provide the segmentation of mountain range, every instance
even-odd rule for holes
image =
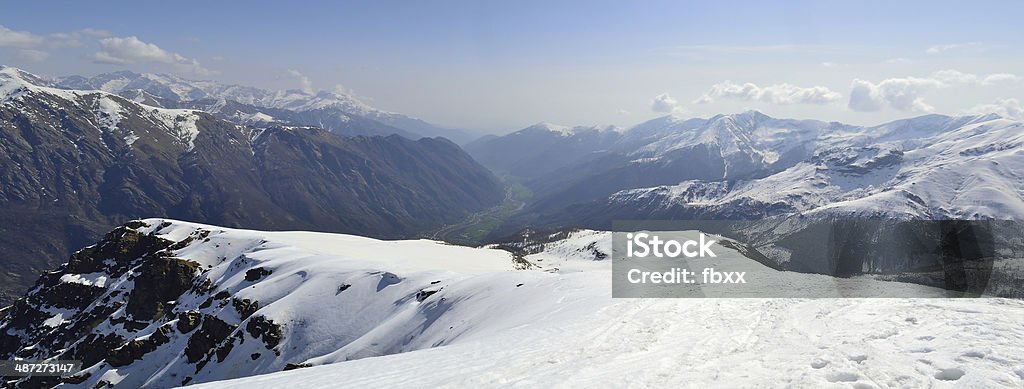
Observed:
[[[231,226],[349,232],[384,238],[412,237],[461,219],[469,214],[491,206],[503,198],[503,188],[495,177],[452,142],[442,138],[409,139],[398,135],[342,137],[321,128],[273,124],[261,126],[245,125],[202,110],[153,107],[101,90],[73,90],[57,88],[42,78],[10,67],[0,69],[0,182],[0,262],[6,271],[0,273],[3,303],[22,293],[42,272],[58,264],[62,256],[95,240],[111,227],[133,218],[159,215]]]
[[[168,387],[197,384],[243,387],[278,387],[296,382],[325,386],[475,385],[489,383],[555,386],[569,377],[583,384],[679,386],[750,382],[749,369],[782,385],[817,387],[846,383],[887,386],[1018,385],[1024,377],[1019,350],[1020,301],[1000,298],[954,300],[756,299],[610,299],[613,220],[739,220],[749,231],[721,230],[717,269],[758,271],[762,288],[797,285],[811,296],[847,296],[831,274],[876,292],[913,291],[915,296],[948,296],[940,281],[952,273],[947,266],[888,252],[893,230],[869,230],[862,221],[938,220],[940,229],[911,244],[937,243],[927,259],[988,244],[984,266],[955,269],[988,296],[1021,297],[1021,224],[1003,223],[991,243],[959,221],[1013,221],[1024,217],[1024,123],[994,115],[956,116],[929,115],[872,126],[776,118],[754,111],[700,118],[660,117],[629,128],[539,124],[502,136],[485,136],[461,146],[441,136],[446,130],[404,115],[379,111],[344,93],[268,90],[160,75],[125,72],[48,79],[3,66],[0,75],[0,307],[0,359],[77,359],[85,370],[63,378],[4,378],[4,387]],[[840,247],[856,259],[841,265],[785,244],[815,237],[816,227],[837,221],[853,245]],[[479,248],[417,238],[468,230],[490,234]],[[662,360],[639,373],[629,361]],[[945,245],[949,226],[956,247]]]
[[[172,75],[120,71],[88,77],[73,75],[51,80],[53,86],[66,89],[99,90],[119,95],[133,101],[156,107],[200,109],[228,120],[250,124],[278,123],[291,125],[320,127],[343,135],[384,135],[397,134],[412,139],[423,137],[445,137],[459,144],[474,139],[471,132],[440,127],[409,116],[377,109],[348,94],[335,91],[289,90],[270,90],[246,86],[224,84],[212,81],[191,80]]]
[[[526,226],[541,227],[572,225],[607,229],[614,219],[752,219],[796,215],[825,218],[968,219],[1016,219],[1024,217],[1024,123],[991,115],[954,117],[929,115],[868,127],[810,120],[776,119],[755,111],[702,119],[658,118],[627,129],[583,127],[572,128],[541,124],[501,137],[486,139],[467,144],[467,151],[490,169],[517,179],[535,193],[522,211],[508,221],[498,236]]]

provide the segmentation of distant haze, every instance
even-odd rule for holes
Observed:
[[[0,62],[49,76],[75,74],[90,75],[124,69],[171,74],[267,88],[345,91],[380,109],[402,113],[444,126],[503,134],[542,121],[571,125],[632,125],[660,115],[702,116],[756,109],[776,117],[800,117],[865,125],[932,112],[952,115],[991,112],[1020,119],[1024,100],[1024,56],[1019,40],[1024,3],[977,1],[963,4],[930,1],[833,3],[804,1],[770,4],[715,2],[647,2],[640,4],[616,2],[436,2],[270,3],[247,7],[227,3],[184,1],[171,6],[154,3],[22,3],[5,5],[0,20]]]

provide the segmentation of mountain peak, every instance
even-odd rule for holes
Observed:
[[[525,130],[537,130],[546,131],[550,132],[557,133],[563,136],[570,136],[574,134],[573,127],[555,124],[547,122],[540,122],[524,129]]]
[[[13,81],[16,80],[25,83],[40,86],[49,86],[50,83],[45,78],[15,67],[0,65],[0,73],[5,79]]]
[[[755,123],[773,119],[773,118],[757,110],[749,110],[731,114],[721,114],[713,116],[710,120],[729,119],[734,121],[753,122]]]

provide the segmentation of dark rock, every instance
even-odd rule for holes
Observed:
[[[242,299],[234,298],[232,300],[232,304],[235,309],[239,314],[243,321],[259,310],[259,305],[257,301],[246,299]]]
[[[212,315],[204,315],[200,329],[191,335],[185,349],[186,358],[189,363],[196,363],[213,354],[220,343],[227,339],[235,329],[236,327],[227,323]]]
[[[202,317],[201,313],[197,311],[188,311],[179,313],[177,317],[178,319],[176,326],[177,330],[183,334],[188,333],[195,329],[199,324]]]
[[[283,335],[280,325],[275,323],[263,316],[254,316],[249,319],[246,325],[246,329],[249,334],[255,338],[262,339],[267,349],[272,349],[278,345],[282,339]]]
[[[307,363],[294,364],[292,363],[287,363],[284,368],[283,371],[287,371],[292,370],[303,368],[312,367],[312,365]]]
[[[199,264],[195,262],[177,258],[148,258],[138,270],[139,274],[135,279],[135,286],[130,294],[126,310],[133,318],[150,321],[160,318],[168,310],[167,302],[177,299],[192,286]]]

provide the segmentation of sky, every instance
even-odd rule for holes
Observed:
[[[658,116],[703,117],[754,109],[776,117],[805,118],[867,125],[930,113],[954,115],[991,112],[1024,119],[1024,22],[1024,1],[887,1],[843,2],[819,1],[762,2],[706,1],[446,1],[224,2],[220,1],[128,2],[33,1],[0,3],[0,63],[47,76],[90,75],[119,70],[162,73],[277,89],[335,90],[350,93],[376,108],[417,117],[442,126],[502,134],[542,121],[568,125],[633,125]]]

